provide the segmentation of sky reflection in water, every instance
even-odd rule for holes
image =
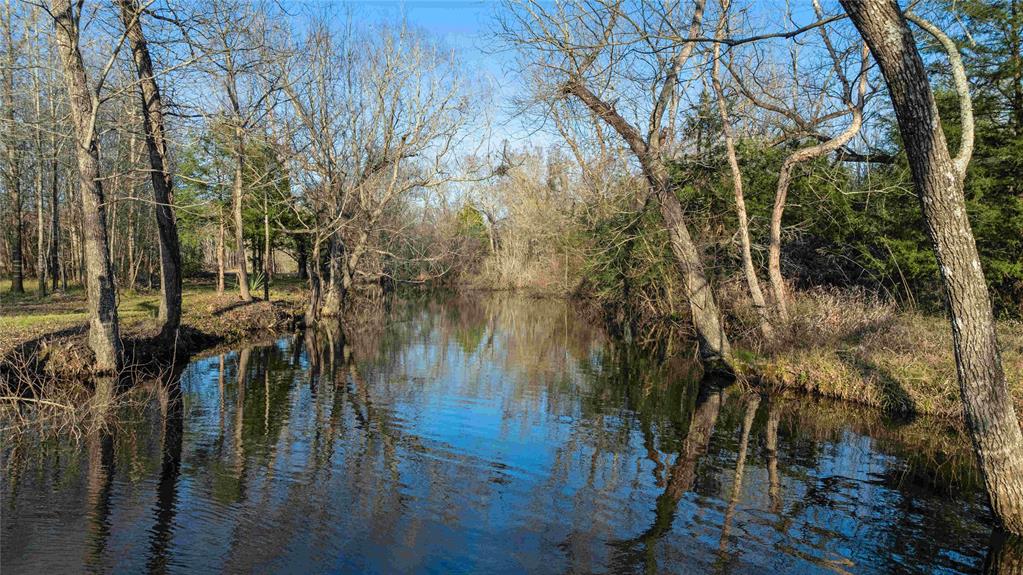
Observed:
[[[679,360],[662,362],[603,336],[564,302],[495,297],[394,302],[382,327],[346,334],[321,331],[196,360],[180,376],[180,394],[163,393],[111,432],[91,435],[78,447],[57,443],[3,450],[2,573],[58,572],[367,572],[371,573],[630,572],[976,572],[988,553],[990,521],[966,447],[929,420],[889,422],[873,412],[804,399],[764,397],[696,382],[691,366]]]

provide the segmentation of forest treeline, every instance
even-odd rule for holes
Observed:
[[[96,372],[118,372],[124,360],[116,306],[122,291],[159,290],[160,338],[172,343],[181,325],[183,279],[203,276],[244,302],[269,298],[271,285],[286,273],[304,280],[306,324],[341,317],[357,294],[375,294],[394,285],[436,283],[574,294],[629,333],[666,319],[689,324],[707,372],[748,372],[734,346],[741,338],[781,346],[799,320],[801,293],[820,288],[859,291],[896,306],[949,316],[964,412],[996,516],[1009,531],[1023,532],[1023,440],[1000,358],[995,318],[1023,316],[1023,196],[1018,185],[1023,155],[1023,20],[1017,0],[937,1],[903,9],[892,0],[859,0],[779,6],[723,0],[674,3],[616,0],[512,1],[496,8],[487,46],[515,72],[515,100],[510,104],[487,96],[496,88],[460,60],[458,51],[406,21],[367,23],[348,5],[116,0],[35,3],[6,0],[0,10],[3,222],[0,268],[15,299],[33,281],[38,297],[84,285]],[[544,144],[497,143],[493,107],[513,116]]]

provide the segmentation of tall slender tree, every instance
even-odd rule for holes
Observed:
[[[161,279],[161,296],[159,310],[162,339],[170,339],[175,336],[180,325],[181,311],[181,259],[177,227],[173,207],[173,180],[169,165],[162,97],[154,74],[151,56],[141,23],[142,10],[137,0],[118,0],[121,19],[130,44],[139,82],[142,115],[145,130],[151,177],[154,191],[156,219],[158,226]]]
[[[525,53],[529,54],[539,73],[549,77],[560,97],[574,98],[620,136],[640,166],[651,198],[659,210],[676,264],[682,274],[701,359],[710,371],[733,371],[733,357],[718,305],[699,249],[690,231],[683,206],[677,195],[670,172],[673,121],[677,112],[682,74],[696,47],[695,41],[658,42],[673,30],[683,8],[676,3],[659,7],[640,5],[631,13],[617,1],[599,1],[577,7],[558,5],[556,10],[548,10],[535,0],[523,0],[514,22],[505,27],[506,36]],[[635,79],[634,69],[649,67],[653,69],[626,99],[641,107],[635,114],[646,116],[645,125],[629,120],[618,108],[619,98],[612,87]],[[688,17],[687,39],[696,38],[702,30],[705,0],[696,0]],[[645,62],[629,60],[653,53]],[[622,46],[644,46],[640,49],[623,49]]]
[[[0,104],[3,108],[3,146],[5,151],[3,175],[5,186],[10,194],[13,233],[11,247],[12,272],[11,289],[12,293],[24,293],[23,279],[24,275],[23,248],[23,204],[21,174],[21,152],[19,148],[20,137],[17,133],[15,90],[15,73],[18,66],[17,59],[19,48],[15,41],[13,11],[9,0],[5,3],[3,16],[0,21],[3,28],[5,64],[3,68],[2,86],[0,86]]]

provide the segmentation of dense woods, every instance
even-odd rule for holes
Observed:
[[[612,0],[512,1],[494,8],[492,40],[516,78],[514,102],[504,102],[447,44],[405,21],[365,22],[346,5],[299,5],[221,0],[199,3],[139,0],[26,2],[6,0],[0,10],[0,213],[4,316],[33,284],[38,299],[84,289],[95,372],[117,372],[124,362],[117,304],[130,293],[158,292],[159,340],[174,345],[182,324],[182,285],[206,281],[243,302],[271,299],[271,287],[284,280],[301,281],[305,324],[340,321],[358,302],[404,285],[519,290],[575,297],[625,338],[663,339],[665,331],[692,335],[706,371],[757,377],[747,355],[793,345],[818,293],[870,298],[903,312],[948,317],[966,422],[997,519],[1012,532],[1023,533],[1023,439],[1000,353],[996,322],[1023,318],[1023,13],[1018,0],[938,1],[902,7],[893,0],[814,1],[779,6],[728,0],[675,3]],[[529,127],[532,141],[503,134],[494,109]]]

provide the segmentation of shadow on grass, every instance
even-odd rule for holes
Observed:
[[[841,361],[854,370],[865,380],[873,381],[880,396],[881,410],[887,413],[911,416],[917,414],[917,406],[908,392],[893,374],[887,369],[871,361],[848,352],[840,352],[836,354]]]
[[[238,301],[218,309],[211,314],[215,317],[219,317],[231,311],[261,302],[262,300],[258,298],[254,298],[250,301]]]

